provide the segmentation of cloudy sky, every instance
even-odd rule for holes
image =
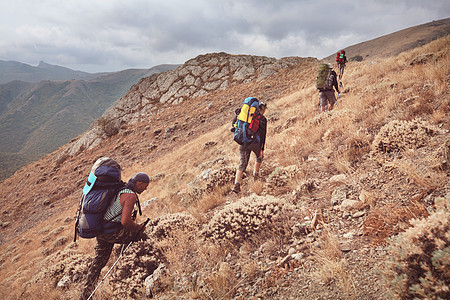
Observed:
[[[0,0],[0,60],[13,60],[36,66],[41,61],[88,72],[116,71],[131,68],[148,68],[161,64],[180,64],[200,54],[223,51],[232,54],[252,54],[279,58],[293,56],[323,58],[342,48],[365,41],[409,27],[444,18],[450,17],[450,1],[446,0],[253,0],[36,0]]]

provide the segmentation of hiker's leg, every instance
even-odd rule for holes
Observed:
[[[256,177],[259,175],[259,172],[264,155],[262,149],[261,151],[261,146],[258,142],[257,147],[254,152],[256,156],[256,159],[254,167],[253,175]]]
[[[326,106],[328,102],[325,92],[326,91],[320,91],[319,94],[319,103],[321,108],[321,112],[324,112],[326,110]]]
[[[334,92],[334,90],[330,90],[332,91],[327,91],[326,94],[328,101],[329,105],[329,109],[330,111],[333,110],[334,106],[334,105],[336,102],[336,98]]]
[[[249,160],[251,152],[252,151],[248,149],[248,145],[241,145],[239,146],[240,158],[240,164],[238,167],[238,169],[236,175],[236,179],[239,183],[242,178],[243,171],[244,172],[245,171],[248,165]],[[238,179],[238,174],[240,174],[239,177]]]
[[[240,193],[240,183],[242,179],[243,175],[243,173],[247,167],[251,151],[247,149],[247,145],[241,145],[239,146],[240,158],[240,164],[238,167],[236,171],[235,180],[234,186],[232,191],[236,193]]]
[[[243,176],[243,170],[239,170],[239,168],[236,172],[235,181],[235,183],[240,183],[241,180]]]
[[[97,243],[95,247],[95,251],[96,255],[89,269],[86,282],[82,293],[80,296],[80,300],[84,300],[88,298],[95,288],[102,269],[107,263],[111,254],[114,244],[114,243],[107,242],[97,238]]]

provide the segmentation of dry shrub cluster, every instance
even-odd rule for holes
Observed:
[[[214,187],[220,187],[234,182],[235,171],[235,167],[231,166],[227,166],[214,170],[210,173],[206,182],[206,188],[209,192],[210,191],[214,189]]]
[[[409,149],[416,149],[426,145],[430,138],[442,132],[443,131],[425,121],[418,120],[408,121],[394,120],[382,127],[373,142],[373,150],[378,153],[397,153]]]
[[[436,211],[428,217],[423,219],[415,219],[411,221],[412,227],[390,240],[390,254],[384,270],[382,270],[382,275],[391,297],[403,299],[450,299],[450,193],[444,198],[440,198],[436,199]]]
[[[199,227],[199,223],[195,218],[190,215],[186,213],[177,213],[159,217],[154,219],[150,221],[146,227],[145,233],[152,238],[157,239],[162,239],[172,237],[174,232],[178,232],[180,230],[190,232],[197,231]]]
[[[278,167],[268,176],[267,181],[267,191],[269,194],[276,195],[283,194],[290,188],[289,184],[294,177],[299,173],[299,167],[296,165],[292,165],[287,167]]]
[[[114,291],[110,299],[123,299],[130,298],[135,299],[144,296],[144,292],[143,283],[146,277],[152,274],[158,267],[161,261],[161,253],[156,249],[154,247],[150,241],[145,241],[138,243],[133,243],[122,257],[116,266],[114,272],[110,273],[108,280]]]
[[[271,196],[262,196],[252,195],[247,198],[242,198],[238,201],[227,206],[215,214],[207,225],[203,232],[206,237],[210,237],[216,240],[227,240],[234,243],[239,243],[244,241],[255,233],[270,229],[278,231],[283,228],[287,228],[294,213],[293,207],[284,200]]]
[[[38,272],[23,285],[24,291],[21,296],[24,298],[37,299],[36,292],[41,293],[46,296],[48,292],[56,287],[59,281],[65,277],[67,282],[80,284],[84,283],[85,276],[92,261],[92,257],[85,255],[79,254],[77,250],[66,249],[64,250],[55,252],[55,253],[38,262]],[[40,291],[32,290],[33,285],[40,287]]]

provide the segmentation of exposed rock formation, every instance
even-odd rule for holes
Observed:
[[[291,57],[278,59],[259,56],[241,55],[232,55],[221,52],[212,54],[201,55],[188,61],[177,69],[157,74],[144,78],[137,84],[133,86],[125,96],[120,99],[117,105],[106,111],[101,120],[93,124],[90,129],[77,139],[68,144],[67,150],[71,156],[81,150],[93,148],[97,145],[112,132],[111,127],[119,129],[122,122],[131,124],[145,120],[160,110],[172,105],[179,104],[191,98],[204,96],[210,92],[218,90],[223,90],[233,85],[261,80],[276,73],[280,70],[300,63],[306,59],[297,57]]]

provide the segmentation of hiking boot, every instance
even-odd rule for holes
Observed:
[[[258,179],[259,179],[260,175],[259,177],[259,172],[255,172],[254,171],[253,176],[255,180]]]
[[[240,183],[235,183],[234,188],[232,190],[233,192],[238,193],[240,192]]]

